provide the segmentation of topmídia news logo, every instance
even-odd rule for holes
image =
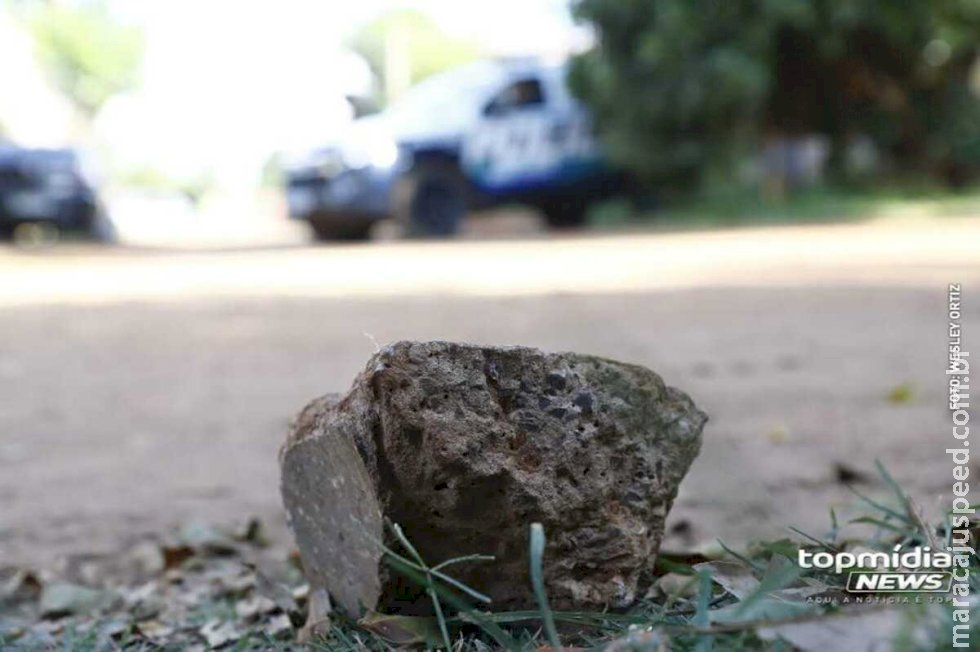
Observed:
[[[946,593],[950,591],[953,577],[950,570],[954,563],[954,555],[943,551],[932,551],[930,547],[915,547],[903,552],[899,544],[891,553],[870,551],[854,552],[813,552],[799,549],[797,562],[800,568],[833,571],[840,575],[847,573],[846,590],[852,593]]]

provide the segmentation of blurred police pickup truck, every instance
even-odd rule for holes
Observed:
[[[98,210],[98,202],[94,183],[89,179],[76,152],[68,149],[35,149],[0,144],[0,235],[10,235],[20,224],[39,224],[55,227],[60,231],[67,230],[90,231],[94,226]]]
[[[587,111],[570,94],[565,82],[565,66],[524,59],[477,62],[430,78],[411,89],[383,112],[355,120],[343,137],[284,166],[288,208],[291,218],[307,221],[318,239],[358,239],[367,237],[372,223],[390,217],[400,222],[408,235],[431,237],[453,235],[468,210],[520,202],[538,208],[552,228],[570,227],[582,224],[588,203],[617,192],[622,178],[603,162]]]

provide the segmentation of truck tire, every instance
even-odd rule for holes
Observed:
[[[443,238],[452,236],[457,232],[467,212],[467,185],[457,166],[450,162],[421,162],[404,177],[396,195],[394,210],[395,219],[402,225],[404,233],[409,237],[424,238]]]
[[[582,197],[569,196],[550,199],[540,204],[540,209],[544,216],[546,224],[552,229],[559,230],[578,228],[586,224],[587,203]]]
[[[335,215],[328,216],[311,216],[309,222],[315,240],[323,242],[332,241],[361,241],[370,238],[371,221]]]

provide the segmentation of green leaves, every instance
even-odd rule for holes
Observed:
[[[846,141],[856,133],[872,137],[883,155],[901,168],[917,172],[927,165],[934,174],[961,180],[965,170],[980,170],[980,107],[971,93],[970,72],[980,34],[980,10],[974,0],[919,0],[897,3],[886,0],[795,0],[791,2],[776,0],[582,0],[575,5],[577,15],[597,28],[598,45],[575,60],[571,74],[572,88],[594,111],[601,134],[614,160],[655,185],[694,190],[721,179],[732,179],[740,165],[761,148],[764,133],[825,134],[836,149],[830,161],[846,161]],[[946,52],[937,65],[928,64],[928,51]]]
[[[91,116],[112,96],[133,87],[139,80],[144,45],[142,32],[136,28],[118,23],[110,16],[103,2],[81,3],[40,3],[29,11],[27,21],[40,58],[50,71],[63,92],[70,97],[81,110]]]

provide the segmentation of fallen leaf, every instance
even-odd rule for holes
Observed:
[[[739,599],[744,599],[758,589],[759,581],[754,575],[751,569],[739,562],[733,561],[716,561],[697,564],[693,566],[694,570],[708,572],[712,580],[719,584],[727,591]]]
[[[264,547],[268,544],[261,521],[256,517],[252,517],[237,526],[236,526],[232,534],[233,538],[241,542],[245,542]]]
[[[811,611],[812,606],[802,601],[801,592],[793,587],[799,583],[801,571],[798,566],[787,558],[780,555],[773,555],[755,589],[746,593],[739,602],[710,612],[709,616],[712,622],[745,622],[759,620],[774,620],[798,617]],[[741,592],[749,583],[746,582],[738,587]],[[815,587],[803,587],[814,592],[820,591]]]
[[[636,631],[632,631],[626,636],[615,640],[603,647],[603,652],[665,652],[669,649],[667,637],[655,630],[640,630]]]
[[[358,625],[380,637],[391,644],[399,646],[425,645],[436,647],[441,643],[441,636],[435,619],[431,618],[381,614],[371,612],[360,619]]]
[[[40,608],[42,616],[52,618],[72,614],[86,614],[111,608],[119,600],[119,596],[113,592],[66,583],[56,583],[44,587],[40,601]]]
[[[141,635],[150,640],[156,642],[160,642],[169,638],[174,633],[174,628],[159,621],[155,620],[149,620],[137,624],[136,629]]]
[[[757,636],[766,641],[773,641],[779,638],[791,644],[802,652],[823,652],[827,650],[847,650],[857,652],[869,652],[892,649],[892,643],[903,627],[902,609],[888,609],[854,610],[833,615],[807,622],[791,623],[757,629]],[[930,644],[929,633],[920,627],[911,634],[920,645]]]
[[[179,542],[198,551],[214,554],[228,554],[236,552],[237,548],[232,538],[211,524],[201,521],[192,521],[182,525],[178,532]]]
[[[42,585],[37,575],[30,571],[22,569],[15,569],[0,585],[0,604],[14,604],[38,600],[42,590]]]
[[[299,613],[299,608],[294,593],[284,585],[271,579],[267,574],[256,568],[255,571],[255,586],[256,592],[272,601],[284,612],[288,614],[293,613]],[[308,593],[308,585],[304,585]],[[305,592],[302,597],[305,599]]]
[[[122,596],[126,607],[133,619],[138,621],[152,618],[162,611],[165,605],[161,597],[156,595],[157,587],[156,582],[148,582],[136,588],[123,592]]]
[[[39,627],[32,627],[16,638],[17,648],[27,650],[40,650],[57,649],[57,640],[55,637],[58,632],[52,632]]]
[[[194,556],[194,550],[190,546],[184,545],[165,545],[161,547],[161,551],[164,561],[164,567],[169,570],[177,568],[186,560]]]
[[[664,595],[671,597],[691,597],[697,594],[698,590],[698,582],[697,577],[678,573],[667,573],[659,578],[655,585]]]
[[[308,584],[302,584],[292,589],[291,594],[292,597],[298,604],[306,601],[308,597],[310,588]]]
[[[211,620],[199,629],[198,632],[205,640],[208,646],[212,648],[218,648],[238,640],[242,637],[242,632],[236,629],[233,623],[227,621]]]
[[[812,607],[802,602],[791,600],[787,600],[778,596],[769,596],[755,599],[749,604],[735,603],[709,612],[710,622],[721,623],[726,623],[777,620],[781,620],[799,617],[811,611]]]
[[[256,619],[259,615],[270,613],[278,609],[277,604],[265,596],[259,595],[255,595],[235,603],[235,613],[240,619],[248,621]]]
[[[284,637],[291,633],[293,628],[290,618],[285,614],[279,614],[272,617],[268,623],[264,626],[263,630],[266,635],[272,638],[279,638]]]
[[[168,567],[166,555],[159,544],[151,541],[145,541],[135,545],[128,551],[126,555],[137,574],[143,577],[155,576],[162,572]]]
[[[240,567],[235,574],[221,574],[214,577],[213,579],[216,597],[239,597],[244,596],[256,587],[257,579],[256,574],[250,571],[242,573]]]
[[[328,592],[322,589],[318,589],[310,592],[308,600],[308,610],[306,622],[299,631],[297,639],[300,644],[305,644],[318,637],[325,636],[331,628],[330,615],[333,611]]]
[[[99,624],[98,630],[99,638],[104,640],[107,639],[117,639],[130,630],[130,624],[126,619],[116,618]]]

